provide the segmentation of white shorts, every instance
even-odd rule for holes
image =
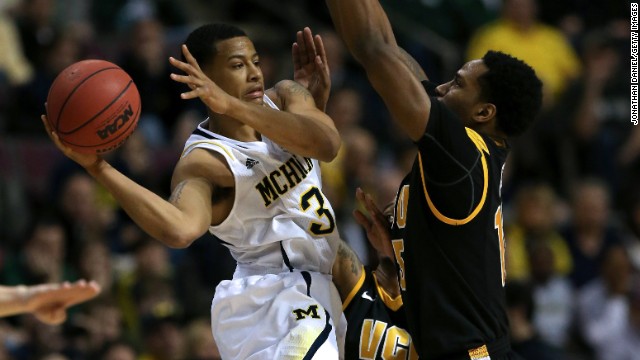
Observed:
[[[256,275],[221,282],[217,287],[211,308],[212,328],[213,335],[223,360],[230,360],[319,359],[325,360],[343,359],[344,339],[346,332],[346,320],[342,312],[340,299],[330,275],[301,271],[296,271],[278,274]]]

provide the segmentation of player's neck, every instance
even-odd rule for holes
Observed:
[[[494,140],[497,145],[506,147],[508,138],[506,134],[502,131],[498,130],[495,121],[492,121],[484,123],[477,123],[473,128],[473,130],[479,133],[487,136]]]
[[[260,141],[262,136],[254,129],[232,118],[217,114],[213,115],[209,113],[208,129],[213,132],[222,136],[243,142]]]

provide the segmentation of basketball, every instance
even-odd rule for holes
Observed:
[[[103,154],[118,148],[135,130],[141,112],[141,101],[137,87],[129,75],[116,64],[102,60],[84,60],[75,63],[66,68],[56,77],[49,90],[47,98],[47,118],[51,129],[55,131],[62,143],[80,153],[93,154]]]

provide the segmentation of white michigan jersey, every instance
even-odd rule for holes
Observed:
[[[340,300],[330,275],[339,239],[333,210],[321,190],[320,166],[317,160],[294,155],[263,136],[262,141],[242,142],[208,131],[205,121],[199,125],[186,142],[183,157],[198,148],[216,152],[225,158],[235,178],[235,199],[230,213],[222,223],[210,227],[210,231],[229,249],[237,264],[233,279],[218,285],[212,305],[212,329],[224,359],[272,359],[294,354],[291,349],[300,347],[300,342],[312,344],[317,349],[321,338],[330,332],[329,341],[340,348],[345,331]],[[265,96],[265,103],[273,108],[278,108]],[[296,313],[318,315],[296,317]],[[266,334],[261,340],[256,339],[257,334]],[[273,312],[277,307],[284,311]]]
[[[263,136],[263,141],[243,142],[221,136],[206,129],[202,122],[186,142],[183,157],[196,148],[202,148],[217,152],[225,157],[235,178],[235,198],[231,212],[223,222],[210,228],[210,232],[223,242],[239,265],[240,277],[252,274],[270,273],[293,269],[330,273],[337,248],[338,234],[333,210],[321,190],[320,166],[317,160],[291,154]]]

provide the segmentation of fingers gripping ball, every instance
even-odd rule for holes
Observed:
[[[62,143],[78,152],[101,154],[111,151],[122,145],[135,129],[140,115],[141,105],[140,95],[136,86],[129,75],[117,65],[103,60],[83,60],[70,65],[57,76],[49,90],[47,101],[47,118],[51,129],[55,131]]]

